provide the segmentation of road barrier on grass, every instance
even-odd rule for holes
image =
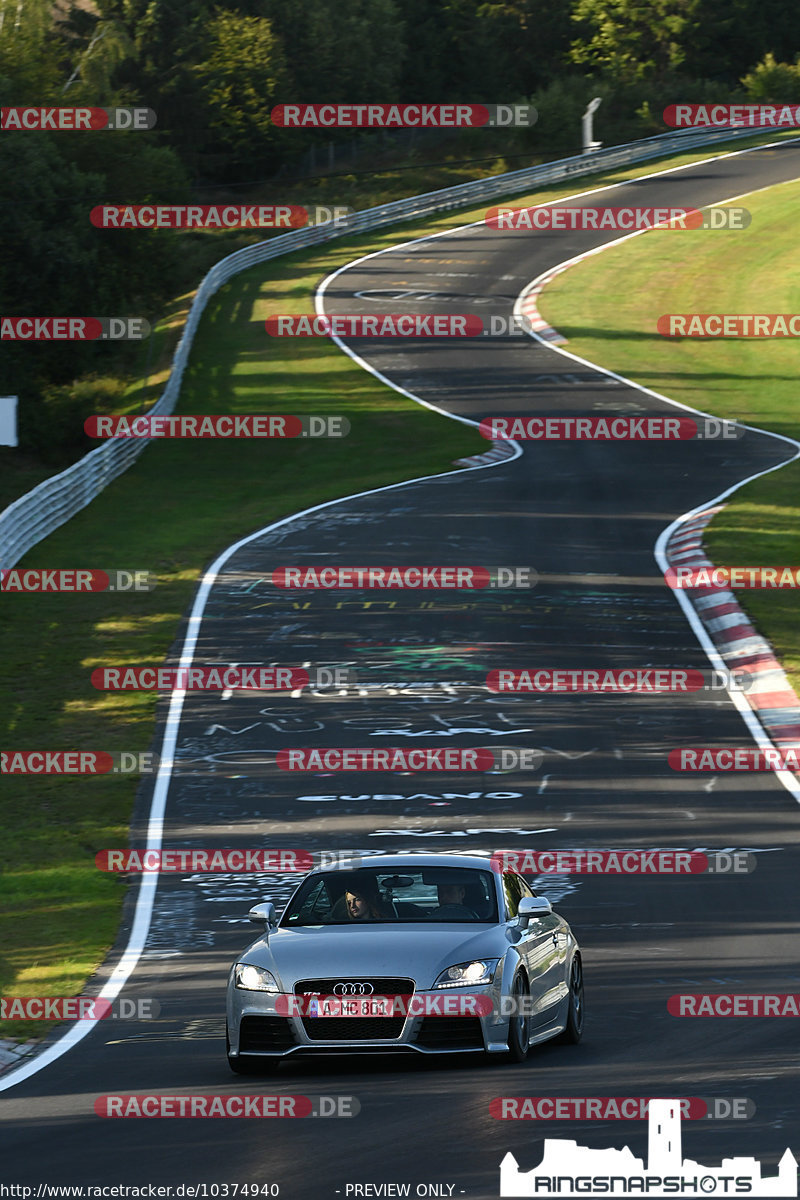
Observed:
[[[351,235],[511,195],[524,193],[534,186],[643,161],[670,153],[752,135],[751,129],[712,129],[675,131],[584,155],[578,155],[392,202],[353,214],[344,224],[321,224],[294,230],[230,254],[215,264],[201,281],[173,358],[166,389],[147,413],[151,415],[172,414],[178,400],[182,378],[191,350],[194,336],[208,300],[231,278],[257,264],[334,238]],[[150,439],[111,439],[19,498],[0,514],[0,567],[13,567],[29,549],[48,536],[88,504],[138,458]]]

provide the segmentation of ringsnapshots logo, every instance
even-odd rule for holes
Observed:
[[[743,436],[745,431],[732,421],[713,418],[637,417],[586,417],[541,416],[529,417],[493,416],[482,419],[479,426],[480,435],[489,441],[504,440],[584,441],[647,441],[730,440]]]
[[[286,129],[370,128],[375,129],[410,128],[441,128],[512,127],[531,128],[539,117],[536,108],[527,104],[485,104],[369,103],[285,104],[274,105],[270,113],[270,119],[275,126]]]
[[[751,214],[745,208],[728,206],[714,206],[703,209],[677,207],[665,208],[643,207],[567,207],[560,205],[538,205],[528,207],[516,208],[503,206],[490,208],[485,214],[484,223],[490,229],[502,232],[522,232],[545,231],[549,232],[602,231],[636,232],[648,229],[745,229],[751,224]]]
[[[648,1111],[648,1162],[634,1156],[629,1149],[597,1149],[580,1146],[573,1140],[545,1139],[541,1163],[530,1171],[521,1171],[515,1155],[507,1152],[500,1166],[500,1197],[551,1197],[570,1198],[588,1195],[670,1197],[677,1195],[744,1195],[758,1197],[796,1197],[798,1193],[797,1161],[789,1148],[783,1153],[776,1176],[765,1176],[760,1162],[752,1157],[723,1158],[720,1166],[708,1167],[682,1156],[681,1124],[682,1112],[680,1099],[651,1098]]]
[[[190,415],[172,416],[143,414],[136,416],[118,415],[108,416],[92,415],[84,421],[84,430],[87,436],[97,438],[130,438],[153,439],[157,438],[214,439],[246,438],[251,439],[342,438],[349,434],[351,426],[347,417],[328,415],[308,415],[304,416],[263,414],[255,415]]]
[[[0,321],[0,340],[29,341],[50,341],[143,340],[151,335],[151,326],[145,318],[120,317],[21,317],[1,316]]]
[[[68,106],[60,107],[39,106],[35,107],[0,107],[0,130],[6,131],[17,130],[69,131],[82,130],[145,130],[154,128],[157,120],[156,113],[150,108],[120,107],[108,108]]]
[[[578,693],[639,694],[694,693],[700,691],[747,691],[754,682],[753,675],[742,669],[707,670],[663,668],[579,669],[549,669],[494,669],[487,674],[486,684],[488,691],[495,693]]]

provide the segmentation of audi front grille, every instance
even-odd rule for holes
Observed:
[[[302,1016],[303,1027],[308,1037],[315,1041],[330,1040],[341,1041],[398,1039],[401,1035],[406,1018],[404,1014],[396,1017],[315,1017]],[[316,993],[320,995],[349,997],[370,996],[402,996],[407,999],[414,994],[415,986],[413,979],[396,977],[367,977],[359,979],[335,978],[300,980],[294,988],[295,996],[305,996]]]

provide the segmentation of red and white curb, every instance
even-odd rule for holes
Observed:
[[[743,695],[777,748],[797,747],[800,743],[800,699],[791,686],[769,643],[758,633],[741,607],[735,593],[727,587],[682,589],[728,669],[741,669],[751,675],[751,686]],[[673,532],[666,545],[665,554],[670,566],[689,566],[694,569],[714,567],[703,548],[702,533],[705,527],[725,505],[719,505],[693,514]]]
[[[543,340],[550,344],[566,344],[568,339],[547,323],[538,310],[537,300],[539,295],[559,273],[567,269],[566,265],[561,265],[548,273],[538,278],[529,290],[525,288],[518,301],[518,311],[529,323],[530,330]]]
[[[508,459],[517,457],[513,443],[505,441],[492,441],[492,448],[484,453],[470,456],[451,461],[456,466],[469,467],[480,466],[492,464]]]

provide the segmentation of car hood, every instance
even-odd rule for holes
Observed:
[[[440,973],[451,965],[479,958],[501,958],[510,944],[503,926],[479,927],[427,922],[403,927],[381,925],[371,926],[313,927],[272,930],[267,938],[253,943],[239,960],[266,968],[275,974],[283,991],[291,992],[297,981],[310,978],[356,978],[382,976],[407,976],[414,979],[418,989],[429,988]]]

